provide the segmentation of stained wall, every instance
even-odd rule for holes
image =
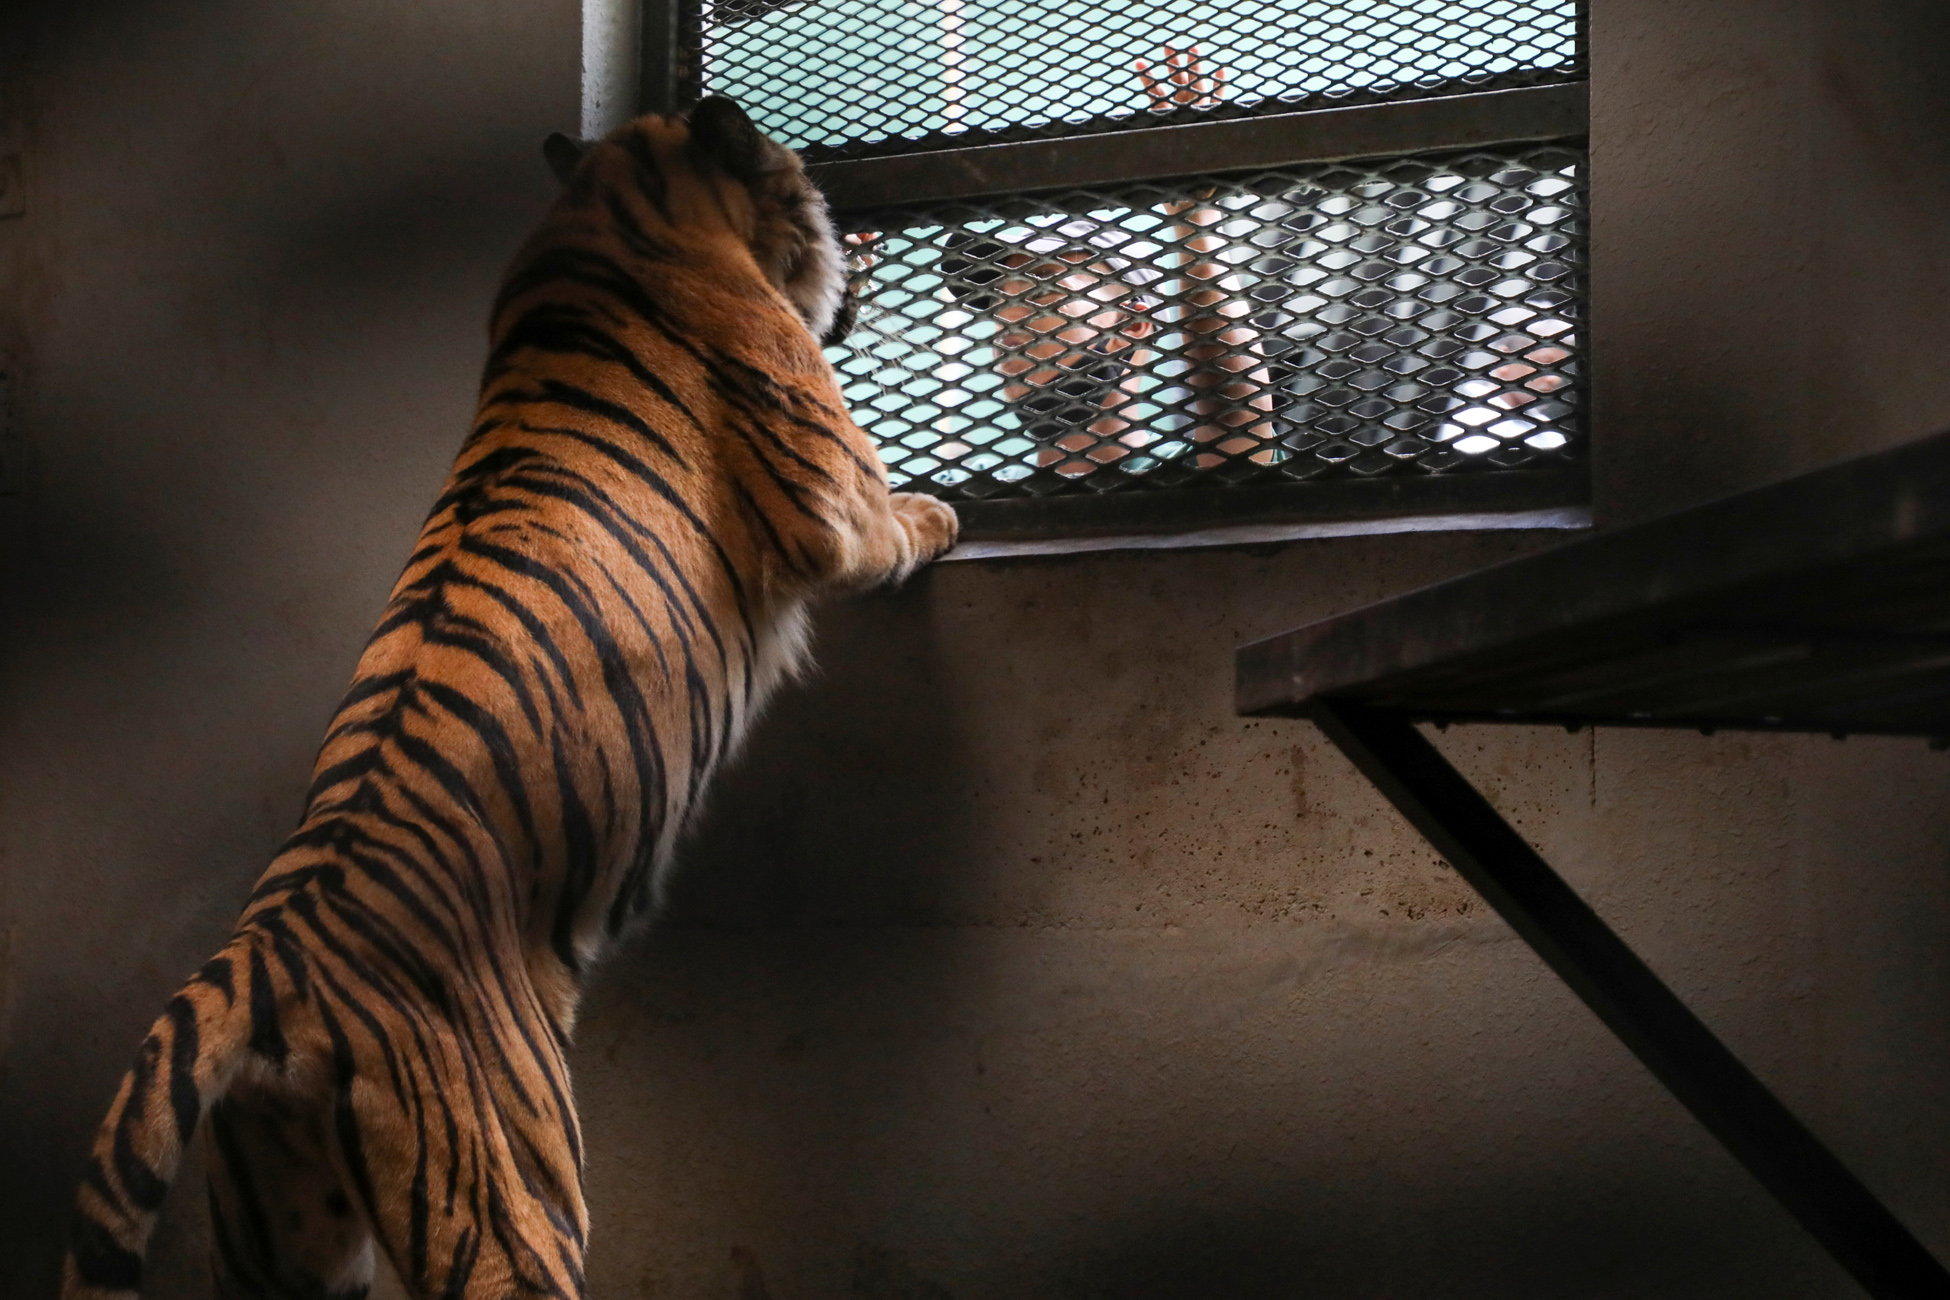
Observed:
[[[574,1062],[590,1147],[594,1295],[652,1297],[1849,1296],[1849,1284],[1305,724],[1232,718],[1228,653],[1237,642],[1559,540],[1512,533],[1351,538],[1248,550],[946,564],[906,589],[827,611],[817,676],[785,697],[710,805],[664,927],[600,975]],[[50,1294],[68,1197],[89,1133],[154,1010],[225,934],[242,895],[293,818],[315,741],[466,421],[495,276],[550,194],[536,143],[577,118],[577,4],[20,3],[0,14],[1,146],[24,157],[28,211],[0,224],[0,366],[10,374],[21,490],[0,508],[0,1296]],[[1593,0],[1595,496],[1601,524],[1632,520],[1950,425],[1944,233],[1950,34],[1935,5]],[[1685,997],[1941,1253],[1950,1253],[1949,762],[1913,742],[1452,728],[1439,742]],[[200,1296],[201,1215],[192,1177],[159,1236],[154,1296]]]

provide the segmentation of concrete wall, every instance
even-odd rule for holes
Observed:
[[[1595,344],[1598,386],[1596,503],[1602,524],[1641,518],[1950,426],[1950,391],[1942,365],[1950,288],[1950,242],[1944,235],[1950,176],[1950,16],[1929,0],[1592,0]]]
[[[1232,719],[1228,652],[1239,641],[1557,540],[1491,534],[1340,539],[1268,549],[953,565],[824,619],[821,677],[785,700],[714,800],[667,926],[602,975],[575,1062],[590,1146],[595,1295],[648,1297],[1849,1296],[1849,1284],[1306,725]],[[0,17],[0,148],[24,155],[29,210],[0,224],[0,363],[12,374],[27,490],[0,510],[0,1296],[46,1296],[85,1139],[161,999],[215,946],[295,809],[315,740],[467,418],[485,308],[502,261],[549,196],[536,142],[577,119],[577,3],[18,3]],[[1594,0],[1596,499],[1604,523],[1636,518],[1950,425],[1945,234],[1950,33],[1934,4]],[[1949,761],[1909,742],[1454,729],[1440,742],[1647,957],[1939,1252],[1950,1253]],[[200,1196],[180,1188],[160,1240],[156,1297],[200,1295]]]

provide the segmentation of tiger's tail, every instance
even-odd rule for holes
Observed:
[[[147,1243],[184,1152],[204,1115],[230,1084],[251,1042],[253,1004],[262,1006],[273,990],[252,988],[253,980],[269,985],[264,962],[250,960],[250,941],[240,935],[190,979],[171,1000],[146,1036],[97,1135],[81,1181],[63,1273],[63,1300],[106,1300],[138,1293]]]

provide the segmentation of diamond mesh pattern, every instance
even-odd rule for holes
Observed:
[[[1573,0],[953,0],[708,0],[686,15],[684,65],[698,64],[704,91],[737,98],[766,132],[820,160],[1029,135],[1073,134],[1217,113],[1222,116],[1320,105],[1324,101],[1391,99],[1578,79],[1583,75]],[[1188,93],[1160,98],[1147,92],[1135,65],[1197,47],[1200,77]]]
[[[860,314],[851,336],[829,351],[853,416],[874,436],[896,486],[962,500],[1563,464],[1582,455],[1580,340],[1585,260],[1584,152],[1553,145],[1297,169],[853,216],[853,273]]]

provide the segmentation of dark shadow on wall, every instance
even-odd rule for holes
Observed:
[[[954,682],[946,679],[930,621],[935,582],[925,570],[903,588],[833,601],[816,615],[817,666],[801,684],[788,686],[751,737],[748,750],[714,786],[703,821],[682,847],[663,918],[597,974],[577,1037],[575,1070],[589,1140],[591,1215],[614,1233],[629,1233],[647,1212],[630,1167],[646,1162],[671,1175],[662,1127],[682,1115],[684,1153],[706,1153],[701,1166],[673,1171],[686,1199],[717,1197],[808,1234],[827,1232],[825,1209],[874,1195],[873,1133],[902,1125],[901,1109],[926,1088],[924,1054],[942,1031],[941,1018],[981,976],[944,928],[958,894],[982,887],[983,814],[966,796],[975,775]],[[762,1270],[747,1258],[737,1294],[765,1295]],[[886,1009],[863,1036],[854,1011],[863,1001]],[[803,1280],[773,1277],[782,1294],[803,1294]]]
[[[661,929],[756,929],[843,926],[933,926],[947,923],[953,897],[980,886],[981,843],[987,813],[968,798],[976,774],[957,714],[970,705],[944,675],[928,619],[934,578],[925,570],[901,589],[830,602],[816,615],[815,666],[805,682],[788,687],[756,728],[747,753],[717,782],[697,829],[681,851]]]
[[[49,653],[48,641],[59,642],[61,653],[71,653],[76,640],[124,638],[167,611],[180,608],[195,584],[180,555],[172,553],[166,516],[181,508],[182,502],[163,502],[116,477],[103,474],[64,484],[61,501],[40,508],[32,531],[19,536],[6,558],[7,574],[0,591],[12,610],[6,637],[0,637],[0,674],[10,675],[19,656]]]
[[[0,223],[0,368],[12,377],[14,430],[29,452],[26,491],[0,503],[0,1298],[52,1296],[85,1146],[152,1016],[223,935],[276,844],[290,828],[324,722],[466,426],[496,279],[556,190],[538,151],[548,129],[574,126],[578,9],[568,0],[501,6],[259,6],[244,0],[18,0],[0,6],[0,150],[22,154],[27,212]],[[156,1255],[158,1298],[208,1294],[200,1199],[193,1174],[171,1196]]]
[[[856,1300],[954,1300],[967,1295],[1096,1300],[1630,1300],[1669,1294],[1712,1295],[1728,1300],[1855,1296],[1856,1285],[1797,1230],[1782,1231],[1785,1213],[1743,1194],[1717,1200],[1714,1187],[1691,1179],[1684,1188],[1639,1173],[1607,1184],[1596,1197],[1581,1186],[1588,1169],[1538,1170],[1530,1180],[1502,1178],[1490,1194],[1465,1200],[1440,1172],[1390,1185],[1258,1187],[1221,1213],[1187,1187],[1184,1205],[1158,1205],[1151,1213],[1086,1225],[1090,1240],[1042,1240],[1032,1250],[985,1262],[980,1278],[959,1277],[875,1240],[860,1241],[833,1272],[847,1279],[840,1294]],[[782,1300],[808,1294],[805,1284],[745,1246],[733,1246],[723,1286],[699,1290],[746,1300]],[[1728,1166],[1721,1175],[1744,1182],[1745,1174]]]
[[[1402,1187],[1401,1202],[1424,1207],[1411,1217],[1392,1211],[1386,1196],[1333,1197],[1327,1188],[1301,1195],[1305,1210],[1219,1214],[1165,1211],[1150,1220],[1118,1224],[1111,1246],[1092,1246],[1056,1267],[1062,1300],[1197,1300],[1293,1297],[1314,1300],[1614,1300],[1670,1294],[1712,1294],[1728,1300],[1776,1300],[1780,1296],[1850,1295],[1853,1284],[1813,1248],[1779,1252],[1775,1225],[1703,1209],[1697,1195],[1675,1197],[1671,1186],[1636,1180],[1607,1188],[1605,1217],[1590,1216],[1588,1197],[1561,1198],[1557,1186],[1504,1180],[1486,1197],[1439,1206],[1445,1188]],[[1566,1171],[1564,1186],[1576,1183],[1576,1171]]]
[[[701,830],[685,849],[662,927],[600,974],[579,1039],[576,1068],[590,1142],[590,1182],[599,1253],[624,1253],[618,1240],[693,1197],[724,1202],[710,1228],[756,1220],[788,1239],[852,1248],[850,1261],[831,1261],[854,1300],[950,1300],[966,1294],[1133,1300],[1306,1296],[1311,1300],[1443,1300],[1712,1294],[1729,1297],[1848,1295],[1850,1284],[1718,1153],[1701,1169],[1663,1153],[1592,1150],[1586,1163],[1551,1165],[1572,1144],[1554,1132],[1484,1171],[1437,1149],[1415,1161],[1331,1153],[1313,1168],[1270,1177],[1189,1169],[1163,1192],[1133,1197],[1128,1166],[1106,1172],[1106,1197],[1081,1215],[1055,1214],[974,1279],[932,1269],[914,1251],[943,1218],[972,1213],[962,1190],[928,1183],[933,1165],[991,1176],[977,1106],[938,1096],[956,1049],[979,1061],[978,1005],[996,974],[979,943],[966,942],[966,901],[993,885],[997,830],[979,801],[981,710],[1025,703],[982,699],[946,672],[928,607],[952,570],[824,611],[817,679],[785,693],[739,765],[715,789]],[[821,1294],[792,1263],[735,1240],[719,1292],[757,1300]],[[1133,1033],[1123,1047],[1219,1052],[1224,1044]],[[1523,1118],[1458,1110],[1458,1128],[1522,1130]],[[937,1204],[888,1203],[888,1168],[899,1187],[916,1178]],[[859,1206],[884,1206],[879,1238],[857,1239]],[[1154,1108],[1164,1116],[1214,1101],[1190,1091]],[[1142,1062],[1110,1055],[1083,1073],[1142,1070]],[[1224,1151],[1235,1139],[1219,1122],[1196,1152]],[[1188,1150],[1177,1133],[1159,1135],[1160,1155]],[[658,1135],[681,1116],[681,1141]],[[1089,641],[1061,637],[1065,657]]]

